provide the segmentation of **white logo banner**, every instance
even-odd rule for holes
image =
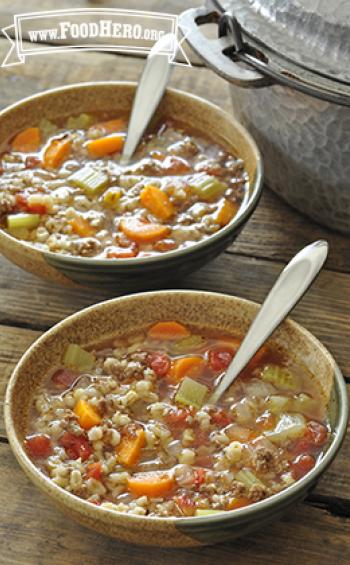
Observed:
[[[173,45],[167,44],[164,52],[174,63],[175,53],[179,50],[183,56],[185,65],[191,65],[181,45],[184,39],[178,40],[178,16],[170,14],[152,12],[117,9],[69,9],[18,14],[14,16],[14,24],[2,29],[3,33],[12,44],[1,66],[5,67],[24,63],[27,56],[65,51],[76,50],[111,51],[148,54],[156,41],[166,34],[170,33],[174,35]]]

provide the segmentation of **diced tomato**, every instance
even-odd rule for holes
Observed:
[[[69,388],[77,378],[77,374],[65,368],[61,369],[59,369],[55,372],[51,378],[52,383],[54,384],[56,388],[63,389],[63,390]]]
[[[165,174],[175,174],[175,175],[188,172],[191,168],[189,164],[185,159],[175,156],[167,156],[162,163],[162,168]]]
[[[185,428],[187,425],[187,420],[188,416],[192,413],[188,409],[184,409],[174,408],[164,416],[164,420],[170,428]]]
[[[297,480],[301,478],[312,469],[315,465],[315,459],[310,455],[300,455],[291,463],[290,468],[294,479]]]
[[[36,204],[28,204],[28,210],[29,212],[34,214],[45,215],[47,212],[48,211],[46,206],[44,204],[40,204],[38,203]]]
[[[207,445],[209,441],[209,432],[198,429],[196,429],[195,432],[195,438],[193,444],[194,447],[198,447],[200,446]],[[201,466],[207,466],[200,463],[199,464],[199,460],[197,457],[197,464]]]
[[[38,158],[34,156],[27,156],[25,162],[25,168],[28,169],[32,169],[37,167],[41,165],[41,160]]]
[[[93,504],[97,506],[100,506],[101,505],[101,501],[95,500],[88,500],[88,503],[89,501],[92,505]]]
[[[35,214],[43,215],[47,213],[47,207],[43,204],[38,203],[36,204],[29,204],[26,196],[25,196],[21,194],[17,194],[16,197],[16,205],[18,209],[24,212],[29,212]]]
[[[289,451],[294,455],[299,455],[304,454],[310,451],[312,448],[310,441],[304,436],[293,444],[290,448]]]
[[[206,477],[206,470],[203,468],[199,468],[194,470],[194,486],[196,490],[199,490],[200,486],[205,483]]]
[[[42,434],[35,434],[26,437],[24,444],[29,454],[30,455],[35,458],[45,458],[53,453],[53,448],[51,440],[48,435]]]
[[[102,466],[101,462],[95,462],[88,465],[86,475],[90,478],[92,478],[96,480],[100,480],[102,475]]]
[[[17,194],[16,197],[16,205],[19,210],[26,212],[29,210],[28,205],[27,197],[22,194]]]
[[[181,512],[186,516],[193,516],[195,512],[195,503],[191,496],[187,494],[183,494],[174,498],[175,501]]]
[[[138,245],[134,242],[135,243],[131,243],[130,247],[114,246],[110,247],[106,250],[106,254],[107,258],[117,258],[121,259],[130,258],[136,257],[138,255],[139,249]]]
[[[231,349],[220,348],[216,348],[208,351],[208,359],[209,365],[213,371],[218,372],[224,371],[228,367],[232,360],[235,352]]]
[[[210,413],[212,423],[216,424],[220,427],[225,427],[232,422],[232,420],[228,413],[223,409],[220,408],[216,410],[211,412],[211,415]]]
[[[86,436],[76,436],[68,432],[65,432],[58,442],[63,447],[64,447],[69,458],[74,459],[78,459],[80,456],[83,461],[87,460],[93,451],[89,441]]]
[[[209,454],[198,455],[196,458],[196,464],[206,468],[211,468],[213,465],[214,460],[213,455]]]
[[[148,355],[147,360],[148,365],[155,373],[159,377],[163,377],[169,372],[171,365],[171,361],[169,357],[166,353],[158,352],[153,352]]]
[[[323,446],[326,442],[328,438],[328,431],[326,427],[322,424],[316,421],[309,421],[307,425],[307,430],[305,434],[305,438],[311,442],[315,447],[319,447]]]

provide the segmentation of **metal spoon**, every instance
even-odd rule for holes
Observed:
[[[138,144],[158,106],[162,98],[170,77],[171,63],[172,53],[173,55],[176,38],[174,34],[170,33],[161,37],[153,46],[147,58],[146,64],[139,82],[133,102],[132,110],[125,142],[120,163],[127,166]],[[170,53],[172,49],[171,55],[166,53]]]
[[[211,396],[209,402],[215,404],[221,396],[237,377],[264,343],[281,323],[305,293],[323,266],[328,254],[328,242],[320,240],[309,245],[296,254],[281,273],[265,300],[228,368],[226,373]]]

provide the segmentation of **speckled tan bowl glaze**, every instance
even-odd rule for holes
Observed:
[[[133,543],[174,547],[212,544],[246,534],[278,516],[307,494],[336,455],[346,431],[348,409],[346,388],[340,372],[330,354],[314,336],[292,321],[285,322],[273,336],[273,346],[292,352],[297,362],[307,366],[318,381],[324,397],[329,399],[332,435],[329,447],[323,458],[307,476],[285,490],[265,500],[248,507],[213,516],[190,518],[152,518],[127,515],[92,505],[58,487],[35,467],[24,451],[22,441],[26,431],[28,414],[34,394],[49,372],[58,365],[68,343],[73,342],[86,346],[112,336],[118,336],[132,332],[161,319],[175,319],[200,327],[210,327],[225,331],[244,334],[257,311],[259,305],[242,299],[219,294],[190,291],[164,291],[138,294],[101,303],[84,310],[68,318],[54,327],[34,343],[22,358],[14,371],[7,389],[5,404],[5,420],[8,437],[14,453],[29,478],[67,514],[81,523],[102,533]]]
[[[216,256],[234,240],[258,204],[263,180],[262,163],[259,151],[249,133],[229,115],[210,103],[195,96],[176,90],[168,89],[156,114],[156,119],[175,117],[190,129],[202,132],[205,137],[217,142],[227,149],[243,159],[250,179],[249,193],[237,215],[231,223],[207,239],[185,249],[171,251],[155,257],[110,260],[69,256],[50,252],[45,252],[12,237],[4,231],[0,229],[0,251],[13,262],[33,274],[71,286],[81,285],[125,289],[143,290],[147,288],[160,288],[167,281],[173,281],[175,275],[180,278],[197,269]],[[107,82],[105,83],[84,83],[50,90],[23,100],[0,112],[0,153],[4,148],[6,141],[23,128],[37,124],[43,116],[54,121],[60,118],[85,112],[105,111],[115,115],[119,112],[129,113],[135,91],[135,83]]]

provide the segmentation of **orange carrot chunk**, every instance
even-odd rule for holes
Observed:
[[[205,362],[203,358],[199,356],[189,356],[177,359],[176,359],[170,372],[170,378],[174,381],[178,382],[185,377],[198,378],[202,372],[205,366]]]
[[[231,510],[247,506],[251,504],[251,500],[245,497],[242,497],[238,498],[233,498],[228,502],[226,510]]]
[[[129,477],[127,482],[128,490],[135,496],[162,497],[170,493],[174,487],[175,483],[174,479],[166,473],[156,472],[150,472]]]
[[[216,215],[215,219],[218,224],[223,227],[224,226],[228,224],[233,218],[236,214],[238,210],[238,206],[232,202],[226,199],[225,198],[223,203],[220,207]]]
[[[102,137],[88,142],[87,147],[90,157],[95,158],[103,157],[112,153],[121,152],[124,144],[124,136],[115,134],[106,137]]]
[[[22,131],[16,135],[12,142],[12,148],[14,151],[18,151],[26,153],[38,151],[41,141],[40,129],[36,127],[31,127]]]
[[[69,223],[72,228],[74,233],[75,233],[81,237],[90,237],[96,234],[95,230],[89,223],[86,219],[81,216],[78,216],[69,221]]]
[[[170,234],[170,228],[161,224],[141,222],[138,218],[131,217],[121,221],[120,223],[120,227],[124,234],[132,240],[141,243],[150,243],[164,238]]]
[[[176,340],[191,336],[190,331],[183,325],[175,321],[165,321],[163,322],[159,322],[153,325],[148,331],[148,336],[153,339],[162,340]]]
[[[100,416],[93,407],[91,407],[85,400],[81,399],[77,402],[74,408],[74,413],[77,415],[79,424],[83,429],[87,430],[91,428],[100,424],[102,420]]]
[[[173,206],[166,193],[165,193],[160,189],[156,186],[148,185],[141,191],[140,195],[140,199],[143,206],[153,214],[153,215],[162,220],[167,220],[174,214],[174,210]]]
[[[43,158],[44,167],[49,168],[57,168],[66,160],[69,155],[71,149],[72,141],[68,138],[64,138],[60,139],[54,139],[47,148],[44,154],[44,160]]]
[[[138,428],[129,428],[126,432],[122,437],[120,444],[116,447],[116,451],[118,462],[122,465],[128,467],[135,465],[138,461],[141,453],[141,449],[145,446],[146,442],[145,433],[142,427]]]

